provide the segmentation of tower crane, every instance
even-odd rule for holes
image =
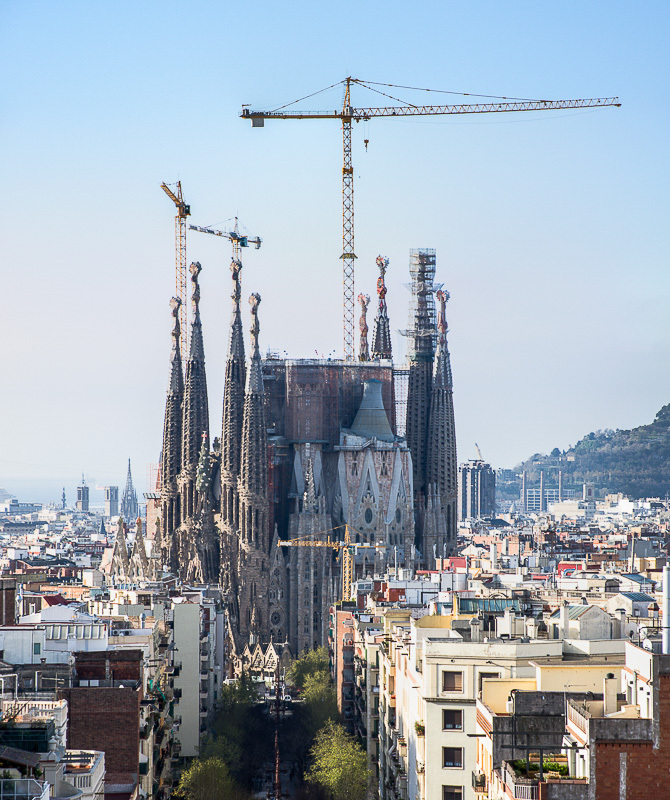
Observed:
[[[190,206],[183,201],[181,182],[179,181],[174,185],[177,190],[173,192],[169,185],[163,182],[161,188],[174,203],[177,211],[175,218],[176,281],[175,296],[181,300],[181,304],[179,312],[179,320],[181,328],[180,343],[182,358],[186,357],[187,335],[187,278],[186,229],[186,219],[190,214]]]
[[[414,105],[407,103],[396,106],[374,107],[352,107],[351,102],[351,85],[356,84],[395,100],[399,99],[372,87],[377,86],[411,89],[417,88],[359,80],[348,76],[344,80],[316,92],[309,97],[339,85],[344,86],[344,98],[342,108],[331,111],[307,111],[287,110],[289,106],[294,105],[298,100],[270,111],[253,110],[246,106],[241,110],[240,117],[251,120],[252,127],[263,127],[266,119],[341,119],[343,137],[342,204],[343,253],[340,257],[343,262],[343,347],[345,360],[354,360],[354,320],[355,310],[354,263],[356,258],[354,244],[354,188],[351,141],[352,121],[367,121],[373,118],[428,115],[451,115],[592,108],[606,106],[621,106],[617,97],[550,101],[473,95],[464,95],[505,102],[485,102],[444,105]],[[461,94],[453,91],[446,94]]]
[[[235,216],[235,224],[232,231],[223,231],[201,226],[189,225],[189,229],[214,235],[226,238],[232,243],[233,257],[233,261],[239,261],[241,248],[249,247],[250,243],[254,245],[257,250],[261,247],[262,239],[256,235],[255,237],[239,234],[238,218]]]
[[[479,445],[475,442],[475,447],[478,455],[478,459],[481,461],[484,461]]]
[[[349,600],[351,596],[351,590],[353,579],[353,556],[358,549],[385,549],[387,545],[353,542],[350,533],[351,526],[346,523],[323,532],[330,533],[344,527],[344,540],[336,540],[329,537],[325,540],[314,540],[307,538],[298,538],[287,540],[281,540],[277,541],[278,546],[329,548],[342,554],[342,600]]]

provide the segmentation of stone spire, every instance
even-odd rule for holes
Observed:
[[[195,470],[198,461],[203,432],[209,433],[209,415],[203,339],[199,307],[200,298],[199,275],[202,269],[200,263],[195,262],[190,265],[192,288],[192,323],[188,358],[186,364],[186,371],[183,408],[182,449],[182,470]]]
[[[181,522],[181,512],[179,496],[177,488],[177,478],[181,468],[182,428],[182,410],[184,389],[180,349],[180,326],[179,317],[181,301],[177,298],[172,298],[171,305],[173,319],[172,342],[172,350],[170,362],[170,375],[167,394],[164,422],[163,445],[161,455],[160,483],[161,487],[161,515],[159,540],[155,544],[161,567],[166,564],[173,566],[173,539],[175,530]]]
[[[240,307],[241,287],[240,282],[241,262],[233,259],[231,266],[233,289],[231,296],[233,309],[231,322],[228,354],[225,370],[225,380],[223,400],[223,412],[221,446],[222,514],[224,524],[234,524],[233,496],[235,492],[239,473],[246,374],[244,346]]]
[[[239,510],[238,534],[237,593],[238,631],[242,639],[246,641],[252,632],[265,641],[269,638],[269,485],[267,427],[265,408],[265,398],[258,338],[259,331],[258,308],[261,299],[259,294],[252,294],[250,298],[252,321],[251,332],[251,356],[247,374],[242,427],[240,476],[238,484]]]
[[[437,328],[438,332],[437,347],[434,361],[428,432],[428,443],[426,463],[426,480],[439,512],[442,524],[435,530],[434,548],[440,557],[453,552],[456,534],[457,484],[457,464],[452,375],[447,340],[446,303],[449,298],[449,293],[438,289],[436,296],[440,304]],[[424,559],[431,554],[424,551]]]
[[[131,462],[129,458],[128,463],[127,477],[125,486],[120,505],[120,515],[126,519],[130,520],[136,518],[139,510],[137,495],[133,485],[131,469]]]
[[[358,301],[361,306],[361,315],[359,323],[360,335],[359,360],[363,362],[369,360],[368,336],[367,311],[370,301],[370,296],[362,293],[358,295]]]
[[[225,371],[221,447],[221,519],[222,523],[220,543],[220,583],[224,591],[236,594],[236,574],[239,545],[238,528],[239,517],[238,488],[246,374],[245,355],[240,305],[241,293],[240,275],[243,263],[233,258],[230,266],[232,281],[232,312],[229,342]]]
[[[184,390],[180,349],[180,329],[179,314],[181,302],[178,298],[172,298],[171,307],[173,319],[172,342],[172,350],[170,362],[170,372],[165,411],[163,441],[161,460],[161,486],[165,491],[176,487],[176,479],[181,467],[182,425],[182,407]]]
[[[251,306],[252,324],[250,329],[251,339],[251,354],[247,376],[243,416],[241,450],[240,488],[250,494],[267,496],[267,440],[264,390],[258,338],[259,333],[258,308],[262,298],[255,292],[248,298]]]
[[[123,518],[119,517],[116,538],[113,551],[111,570],[114,581],[120,583],[125,582],[129,579],[130,573],[130,567],[127,542],[125,536],[125,526]]]
[[[372,339],[371,354],[372,360],[390,360],[392,357],[392,351],[389,320],[387,310],[386,300],[385,299],[387,291],[385,284],[385,273],[388,267],[389,259],[379,255],[376,260],[380,275],[377,281],[377,292],[379,300],[377,314],[374,321]]]
[[[428,426],[432,385],[432,372],[434,356],[435,316],[433,293],[440,286],[434,286],[433,281],[435,273],[435,250],[411,250],[410,255],[410,272],[412,279],[411,326],[405,333],[409,339],[408,348],[409,368],[406,426],[406,439],[412,455],[415,499],[426,492],[426,469]]]
[[[149,566],[142,529],[142,521],[139,516],[136,521],[136,531],[130,559],[129,574],[133,581],[146,580],[152,579]]]

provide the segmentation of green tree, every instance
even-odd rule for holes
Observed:
[[[231,777],[226,764],[219,758],[210,758],[205,760],[195,760],[192,764],[182,775],[178,788],[178,794],[188,800],[247,800],[249,794],[239,787]]]
[[[316,672],[307,676],[304,683],[303,695],[312,734],[321,729],[328,720],[336,721],[339,715],[337,705],[337,699],[335,691],[328,673]]]
[[[312,765],[305,776],[307,781],[322,786],[333,800],[365,800],[370,778],[366,753],[354,738],[346,732],[343,726],[329,720],[317,734],[311,751]]]
[[[328,674],[330,669],[328,652],[325,647],[320,647],[315,650],[307,651],[293,662],[288,673],[288,680],[302,691],[304,688],[307,677],[320,672]]]

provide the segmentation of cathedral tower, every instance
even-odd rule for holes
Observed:
[[[426,479],[431,508],[430,519],[426,518],[424,525],[424,564],[433,566],[434,555],[440,558],[452,554],[455,548],[457,527],[457,485],[458,481],[452,375],[447,340],[446,303],[449,297],[448,293],[440,289],[436,294],[440,307],[437,327],[438,331],[437,346],[434,360],[428,429],[428,437],[426,463]]]
[[[200,263],[195,262],[190,265],[192,288],[192,322],[188,357],[186,363],[183,406],[182,441],[182,456],[180,486],[184,519],[191,519],[194,513],[195,495],[195,476],[199,458],[203,433],[209,435],[209,415],[203,339],[199,306],[200,298],[199,275],[202,269]]]
[[[410,313],[410,328],[404,332],[408,339],[408,349],[409,369],[406,426],[406,439],[412,455],[414,496],[414,502],[417,514],[417,545],[424,556],[422,508],[424,508],[427,486],[427,465],[428,433],[436,333],[435,309],[433,295],[438,286],[433,285],[436,259],[434,249],[410,250],[410,274],[412,279]]]
[[[200,300],[199,276],[202,268],[199,262],[190,264],[192,288],[192,320],[188,356],[186,364],[183,404],[181,466],[178,484],[182,514],[181,526],[177,532],[178,571],[183,580],[197,582],[211,582],[218,579],[217,555],[218,543],[214,528],[212,511],[211,476],[209,448],[209,413],[203,337],[199,306]],[[204,468],[210,482],[206,486],[202,476],[198,474],[199,467]],[[207,450],[203,461],[203,444]]]
[[[258,338],[259,333],[258,308],[261,299],[259,294],[252,294],[250,300],[252,320],[251,333],[251,354],[247,376],[242,425],[239,480],[238,485],[239,520],[238,528],[237,591],[237,627],[241,640],[248,640],[251,634],[257,641],[268,641],[269,635],[269,504],[268,446],[264,388]]]
[[[182,408],[184,389],[180,349],[180,327],[179,316],[181,301],[177,298],[172,298],[171,305],[173,319],[172,340],[172,351],[170,359],[170,373],[165,410],[163,438],[160,469],[161,477],[161,505],[160,542],[156,543],[159,548],[161,565],[168,565],[171,570],[176,571],[177,567],[173,540],[175,531],[181,523],[180,497],[177,488],[177,478],[181,468],[182,457],[181,453],[182,441]]]
[[[235,563],[237,559],[236,538],[238,519],[238,505],[237,488],[239,475],[246,374],[244,344],[240,308],[241,289],[240,274],[242,267],[241,261],[233,260],[231,266],[233,289],[231,296],[233,305],[228,352],[225,370],[221,448],[221,519],[222,523],[221,540],[221,585],[225,591],[234,590],[232,583]]]

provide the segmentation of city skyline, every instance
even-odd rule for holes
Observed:
[[[356,292],[374,293],[376,254],[389,256],[388,302],[395,353],[407,321],[409,248],[436,247],[438,280],[451,292],[448,314],[459,462],[475,456],[475,440],[494,467],[511,467],[534,452],[567,447],[592,430],[643,425],[670,399],[670,376],[662,368],[670,353],[663,303],[670,291],[662,232],[669,199],[659,176],[666,165],[667,89],[661,81],[668,60],[662,45],[669,14],[663,3],[647,4],[644,13],[604,3],[569,4],[558,11],[523,2],[503,11],[491,2],[478,4],[481,15],[440,2],[416,6],[417,26],[408,28],[404,16],[345,3],[338,12],[296,3],[290,15],[267,3],[237,11],[233,35],[225,9],[194,2],[186,16],[177,4],[61,5],[9,3],[2,7],[3,125],[0,141],[13,158],[3,182],[4,295],[12,298],[0,320],[6,358],[0,454],[0,486],[31,501],[29,486],[65,484],[70,498],[83,470],[93,485],[122,485],[128,456],[132,459],[138,492],[146,490],[146,464],[157,463],[169,346],[169,300],[174,291],[173,208],[158,186],[181,179],[194,224],[232,227],[235,214],[264,245],[244,253],[245,291],[263,294],[261,346],[298,356],[341,354],[340,129],[333,121],[309,125],[269,122],[259,131],[237,117],[243,104],[269,109],[319,89],[346,76],[438,89],[551,99],[619,95],[623,108],[483,118],[375,121],[354,127],[357,255]],[[187,260],[202,262],[202,315],[210,386],[212,431],[219,429],[228,313],[228,243],[189,231]],[[338,29],[355,8],[358,14],[345,52]],[[356,103],[378,103],[357,87]]]

